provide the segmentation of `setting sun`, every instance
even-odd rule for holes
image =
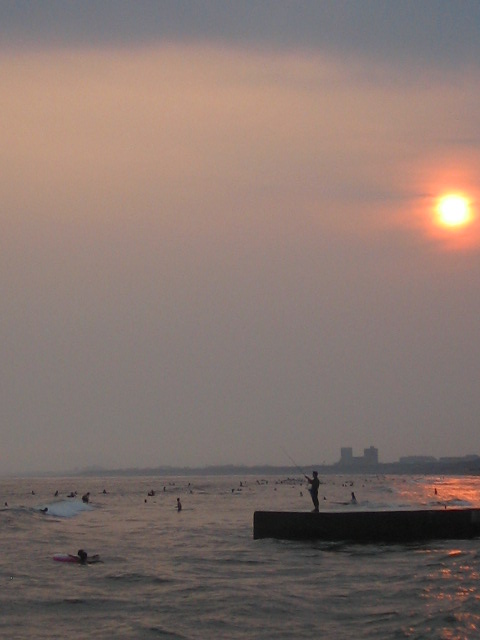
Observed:
[[[468,199],[462,195],[454,194],[448,194],[439,199],[436,209],[438,222],[443,226],[448,227],[461,227],[471,222],[472,216]]]

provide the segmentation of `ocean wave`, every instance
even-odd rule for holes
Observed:
[[[44,515],[65,518],[72,518],[85,511],[90,511],[94,508],[90,504],[77,500],[61,500],[54,502],[40,505],[34,509],[37,511],[45,513]]]

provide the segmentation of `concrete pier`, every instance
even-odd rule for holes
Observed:
[[[316,539],[336,541],[373,542],[406,542],[433,539],[467,539],[480,536],[480,509],[474,508],[456,509],[407,510],[387,511],[363,511],[359,510],[322,512],[316,513],[260,511],[254,512],[253,529],[253,539],[270,538],[291,540]]]

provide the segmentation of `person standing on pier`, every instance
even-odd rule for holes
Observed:
[[[319,512],[319,506],[318,493],[320,482],[318,478],[318,471],[312,471],[313,479],[305,475],[305,477],[309,483],[311,485],[309,489],[314,507],[313,512]]]

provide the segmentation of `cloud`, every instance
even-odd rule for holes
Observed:
[[[436,296],[429,297],[431,282],[453,265],[431,257],[414,222],[414,204],[426,191],[437,160],[475,138],[479,82],[474,72],[460,80],[450,71],[428,85],[400,70],[392,75],[384,64],[372,67],[370,58],[340,58],[317,51],[282,51],[173,42],[148,47],[48,47],[43,50],[3,50],[0,61],[3,80],[1,138],[2,234],[0,241],[1,325],[3,410],[12,465],[32,467],[41,449],[43,467],[97,463],[131,464],[275,461],[269,447],[275,433],[288,440],[292,425],[302,422],[305,443],[317,436],[320,415],[331,431],[324,438],[323,459],[336,460],[340,445],[382,444],[402,453],[402,434],[386,437],[381,426],[405,404],[401,391],[422,388],[430,402],[440,388],[452,354],[473,356],[466,333],[458,351],[448,336],[448,313]],[[458,258],[457,273],[466,294],[478,284],[470,258]],[[413,413],[401,418],[410,425],[426,415],[418,395]],[[437,348],[435,380],[418,386]],[[49,444],[75,439],[80,432],[86,439],[76,446],[52,451]],[[465,317],[477,317],[475,297],[468,301]],[[451,299],[452,291],[438,283],[439,299]],[[450,413],[456,386],[444,393]],[[427,323],[437,322],[442,319],[433,337]],[[356,437],[352,426],[358,418],[362,428]],[[308,443],[298,457],[311,455]]]
[[[0,39],[3,45],[29,47],[60,46],[159,46],[168,42],[225,45],[262,49],[317,51],[326,54],[369,57],[372,61],[387,60],[396,67],[402,64],[417,68],[422,65],[458,68],[458,64],[476,65],[480,46],[477,35],[480,22],[480,10],[476,0],[465,0],[461,3],[447,3],[436,0],[425,0],[420,3],[393,3],[386,0],[365,0],[360,3],[350,0],[320,2],[308,0],[292,3],[287,0],[252,0],[248,3],[226,2],[219,0],[206,0],[191,2],[140,0],[134,3],[124,0],[118,0],[114,3],[85,0],[81,2],[54,0],[38,3],[20,0],[2,4],[0,10]]]
[[[1,133],[6,150],[2,170],[10,197],[17,197],[15,210],[34,200],[43,209],[83,210],[98,218],[108,217],[107,209],[114,204],[119,216],[132,211],[161,210],[165,225],[173,214],[177,229],[183,214],[195,206],[197,224],[188,213],[183,225],[187,229],[208,219],[208,211],[199,212],[205,202],[210,211],[221,205],[224,212],[235,209],[235,201],[241,202],[247,220],[250,199],[276,202],[279,212],[295,196],[297,217],[312,209],[320,199],[351,202],[369,197],[396,189],[398,162],[438,145],[438,136],[465,139],[473,129],[451,116],[461,96],[465,118],[472,117],[477,97],[475,77],[464,79],[462,87],[450,86],[446,80],[428,87],[404,80],[362,76],[362,63],[316,55],[289,54],[277,55],[224,48],[168,46],[129,51],[61,50],[35,55],[3,55],[5,116]]]

